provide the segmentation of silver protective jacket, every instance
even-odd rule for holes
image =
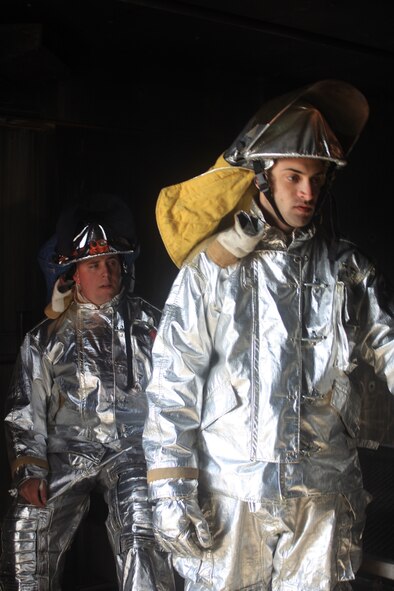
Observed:
[[[99,307],[89,303],[72,303],[57,320],[46,319],[26,335],[16,364],[6,411],[5,421],[9,455],[15,485],[30,477],[45,478],[48,470],[47,453],[73,452],[85,454],[92,450],[109,448],[116,452],[131,448],[141,451],[141,435],[146,412],[145,388],[151,373],[151,349],[159,317],[159,311],[142,299],[123,291],[109,302]]]
[[[198,478],[204,488],[247,501],[343,492],[361,489],[362,480],[357,451],[362,393],[352,386],[350,377],[359,360],[366,360],[394,393],[394,320],[382,304],[374,267],[349,241],[338,240],[335,248],[322,231],[312,227],[294,230],[290,238],[266,223],[255,205],[251,215],[258,217],[261,236],[253,252],[224,267],[216,264],[205,250],[181,268],[168,297],[153,350],[153,374],[148,388],[149,412],[144,431],[144,443],[151,497],[184,495],[185,478]]]

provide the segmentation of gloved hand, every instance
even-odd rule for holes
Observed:
[[[264,225],[259,219],[243,211],[239,211],[234,217],[234,225],[228,229],[219,233],[216,239],[224,248],[238,259],[242,258],[254,250],[260,241],[265,230]]]
[[[213,242],[207,246],[206,253],[212,261],[223,268],[236,263],[240,259],[252,252],[260,241],[263,235],[265,230],[263,222],[257,218],[245,212],[241,211],[234,216],[234,225],[218,234]]]
[[[191,497],[176,499],[166,498],[158,500],[153,512],[153,528],[156,539],[158,543],[164,550],[181,556],[202,558],[204,549],[211,547],[212,540],[208,525],[202,512],[198,504],[197,495]]]

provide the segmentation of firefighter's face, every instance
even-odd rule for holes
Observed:
[[[290,227],[295,228],[303,227],[309,223],[314,215],[318,198],[326,176],[326,165],[322,160],[310,158],[279,158],[270,171],[269,176],[276,205],[288,225],[287,227],[276,215],[271,205],[262,192],[260,196],[260,200],[263,207],[269,214],[273,223],[288,232]]]
[[[77,268],[74,275],[74,279],[82,295],[91,302],[97,305],[103,304],[111,300],[114,296],[118,294],[121,288],[121,264],[118,255],[105,255],[96,257],[77,263]]]

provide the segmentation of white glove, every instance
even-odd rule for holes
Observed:
[[[179,499],[164,498],[158,500],[153,512],[153,528],[156,539],[158,543],[164,550],[178,555],[202,559],[204,550],[212,546],[212,539],[207,522],[197,502],[197,495]]]
[[[224,248],[238,259],[241,259],[254,250],[264,234],[264,224],[257,218],[243,211],[239,211],[234,217],[234,225],[228,229],[218,234],[216,239]]]

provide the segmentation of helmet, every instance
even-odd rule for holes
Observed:
[[[72,283],[75,263],[94,257],[112,254],[117,254],[121,256],[123,274],[128,276],[131,289],[133,283],[134,263],[139,253],[139,248],[133,216],[128,206],[121,198],[116,195],[99,193],[91,195],[80,202],[67,207],[61,213],[56,226],[56,233],[41,246],[38,256],[38,261],[45,278],[47,291],[47,299],[51,298],[55,282],[62,275],[65,287]]]
[[[64,210],[59,218],[56,229],[57,240],[56,245],[57,264],[64,267],[94,257],[112,254],[129,255],[126,259],[134,261],[138,253],[138,246],[134,222],[131,212],[125,202],[116,195],[108,194],[94,194],[85,199],[82,203],[78,203]]]
[[[335,167],[345,166],[347,156],[357,140],[367,120],[369,113],[368,103],[362,93],[350,84],[336,80],[323,80],[274,99],[264,104],[244,128],[224,154],[225,159],[232,165],[255,169],[254,162],[264,163],[263,168],[267,168],[275,158],[290,157],[288,158],[304,157],[321,159],[333,163]]]
[[[346,165],[346,158],[356,142],[368,118],[369,112],[368,104],[363,94],[350,84],[336,80],[323,80],[272,100],[263,105],[247,124],[232,144],[223,154],[229,164],[254,170],[256,174],[256,183],[260,191],[264,193],[280,220],[288,226],[276,203],[266,171],[271,167],[277,158],[314,158],[328,162],[325,186],[321,189],[314,217],[319,216],[330,189],[335,169]]]

